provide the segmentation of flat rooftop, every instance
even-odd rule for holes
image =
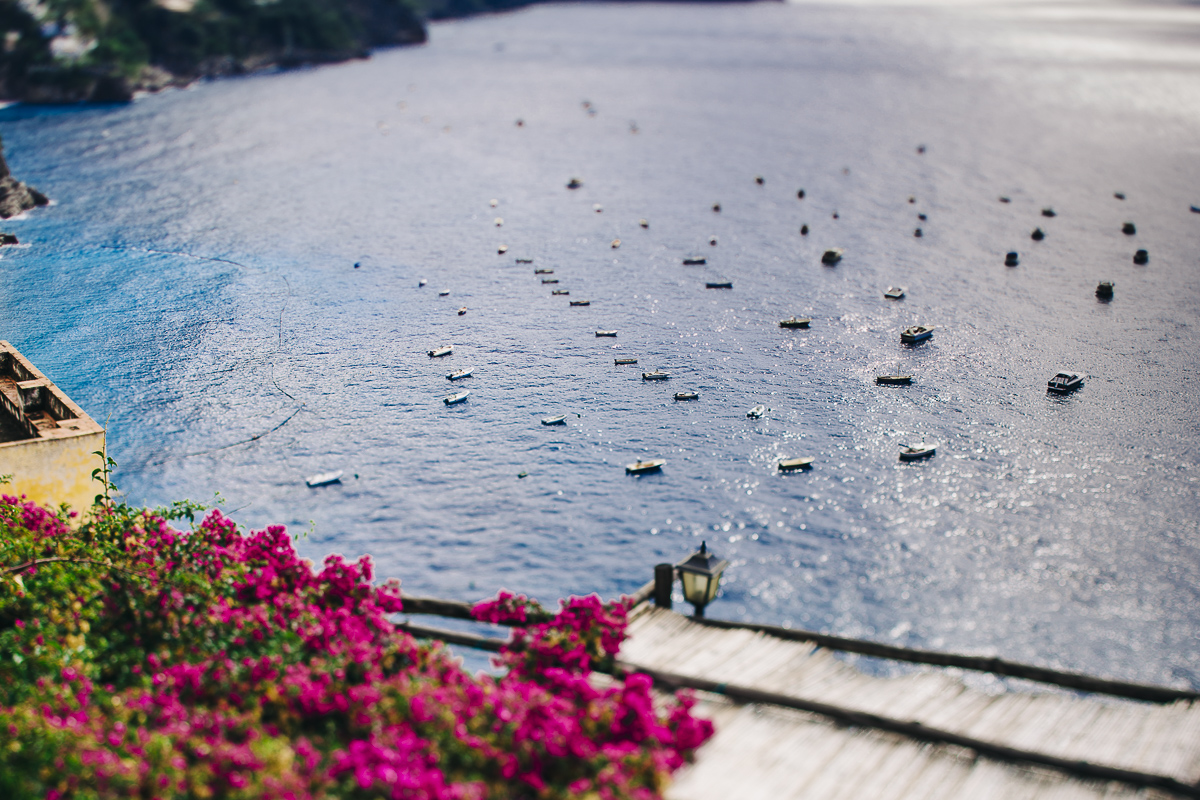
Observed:
[[[59,439],[100,432],[102,428],[7,341],[0,340],[0,446],[39,440]]]

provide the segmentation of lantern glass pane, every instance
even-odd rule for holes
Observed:
[[[710,581],[708,576],[681,570],[684,596],[689,603],[705,605],[709,599],[709,589]]]
[[[706,603],[714,600],[718,590],[720,578],[720,572],[707,579],[706,592],[707,592]]]

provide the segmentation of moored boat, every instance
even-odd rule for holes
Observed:
[[[554,269],[542,268],[535,268],[534,273],[536,275],[548,275],[554,273]]]
[[[687,266],[706,265],[706,258],[698,257],[685,257],[682,261],[683,265]]]
[[[638,363],[638,359],[634,358],[614,358],[614,365],[634,365]]]
[[[1048,381],[1048,392],[1059,394],[1066,394],[1079,388],[1084,384],[1081,375],[1060,372]]]
[[[464,402],[468,397],[470,393],[468,389],[445,396],[443,399],[444,404],[448,406]]]
[[[563,289],[556,289],[552,291],[552,296],[565,296],[570,294],[569,290]]]
[[[794,316],[791,318],[779,321],[779,326],[782,328],[808,328],[811,322],[811,318],[798,318]]]
[[[1114,283],[1109,281],[1101,281],[1098,285],[1095,292],[1096,296],[1101,299],[1112,299],[1114,292]]]
[[[452,345],[444,345],[428,351],[429,357],[441,357],[449,355],[452,353],[453,349]]]
[[[884,293],[885,298],[898,300],[903,298],[905,295],[905,289],[901,287],[889,287]]]
[[[533,258],[516,258],[516,263],[521,264],[529,264],[533,263]]]
[[[574,177],[572,177],[566,185],[568,189],[577,189],[582,187],[583,183],[581,179]]]
[[[686,391],[682,392],[677,392],[674,396],[675,401],[684,401],[697,400],[699,397],[698,393],[690,391]]]
[[[933,328],[926,326],[913,326],[906,329],[902,332],[900,337],[902,342],[911,344],[930,339],[933,333]]]
[[[542,284],[558,284],[559,280],[556,278],[543,278],[541,281]]]
[[[811,467],[815,459],[812,457],[799,457],[801,458],[781,459],[778,463],[778,469],[781,471],[789,471],[812,468]]]
[[[590,301],[586,300],[570,300],[570,306],[590,306]]]
[[[763,405],[757,405],[749,410],[746,415],[748,418],[757,419],[762,418],[766,413],[768,409]]]
[[[321,473],[310,477],[306,480],[307,487],[314,488],[329,485],[335,483],[339,483],[344,473],[342,470],[325,473]]]
[[[640,460],[632,464],[626,465],[626,474],[644,474],[659,471],[665,463],[665,460],[659,459],[644,461]]]
[[[442,290],[438,293],[440,297],[448,296],[451,292],[448,290]]]
[[[844,252],[842,248],[831,248],[824,251],[821,260],[824,265],[833,265],[838,263],[841,259]]]
[[[878,384],[891,385],[907,385],[911,383],[912,379],[912,375],[890,374],[892,375],[877,375],[874,381]]]
[[[644,372],[642,375],[643,380],[665,380],[669,378],[669,374],[656,369],[651,372]]]
[[[595,330],[595,337],[606,337],[613,338],[617,337],[618,332],[615,330]]]
[[[468,309],[464,306],[459,308],[457,313],[460,317],[461,316],[466,314]]]
[[[473,373],[473,368],[464,368],[447,374],[446,378],[451,381],[455,381],[470,377]]]
[[[565,425],[566,420],[566,416],[564,413],[563,415],[559,415],[542,418],[541,424],[546,426],[561,425]]]
[[[733,285],[731,281],[711,281],[706,283],[706,288],[711,289],[732,289]]]
[[[935,454],[936,450],[936,446],[923,444],[917,445],[910,445],[905,447],[900,451],[899,458],[903,461],[910,461],[917,460],[929,457]]]

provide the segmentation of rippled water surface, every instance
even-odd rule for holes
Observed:
[[[771,621],[922,646],[990,653],[1142,680],[1200,686],[1200,213],[1200,14],[1195,6],[1043,4],[900,5],[556,5],[432,26],[430,44],[341,65],[215,82],[110,108],[7,108],[0,122],[12,168],[57,203],[6,225],[25,243],[0,259],[0,337],[11,340],[108,429],[120,487],[139,504],[220,497],[243,524],[287,523],[308,555],[369,553],[412,592],[475,600],[502,585],[549,599],[569,593],[630,591],[649,579],[654,562],[682,558],[703,540],[733,563],[713,616]],[[1064,368],[1085,375],[1085,388],[1069,397],[1046,396],[1046,379]],[[469,401],[447,409],[448,371],[470,366]],[[929,462],[899,463],[899,446],[921,440],[939,444]],[[667,459],[660,475],[626,477],[623,465],[646,456]],[[902,347],[899,330],[919,322],[937,327],[931,342]],[[876,387],[873,376],[899,368],[916,376],[912,387]],[[779,475],[778,458],[813,455],[813,471]],[[342,485],[309,490],[305,476],[345,469]],[[550,268],[571,297],[553,297],[533,268]],[[779,319],[812,316],[811,330],[781,330]],[[1098,280],[1117,283],[1112,303],[1093,296]],[[823,249],[845,248],[835,268],[820,265]],[[652,366],[673,374],[662,384],[639,379]],[[568,413],[567,427],[542,427],[541,416]],[[435,361],[425,351],[452,342],[454,355]],[[909,290],[899,303],[882,298],[889,284]],[[671,400],[682,389],[700,392],[696,403]],[[762,421],[745,416],[759,402],[771,409]],[[706,266],[682,267],[685,255],[707,256]],[[1020,251],[1020,267],[1004,267],[1005,251]],[[1135,249],[1149,249],[1149,265],[1132,264]]]

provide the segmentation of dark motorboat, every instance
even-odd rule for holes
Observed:
[[[1078,375],[1059,372],[1048,383],[1048,392],[1058,394],[1066,394],[1074,391],[1083,385],[1083,379]]]
[[[912,375],[907,375],[893,374],[891,375],[877,375],[874,381],[878,384],[887,385],[909,385],[912,381]]]
[[[1133,258],[1133,263],[1140,265],[1144,265],[1148,263],[1148,251],[1143,249],[1138,249]]]
[[[583,182],[578,178],[572,177],[566,185],[567,189],[577,189],[583,187]]]
[[[699,397],[698,393],[690,391],[683,392],[679,392],[674,395],[674,399],[677,401],[686,401],[697,400]]]
[[[574,300],[570,302],[570,306],[590,306],[590,301],[586,300]]]
[[[1005,261],[1005,266],[1014,267],[1019,264],[1019,258],[1018,253],[1014,251],[1011,251],[1006,254]]]
[[[711,289],[732,289],[733,285],[731,281],[714,281],[712,282],[706,282],[706,288]]]
[[[808,328],[811,322],[811,318],[798,318],[794,316],[791,318],[779,321],[779,326],[782,328]]]
[[[1095,291],[1097,298],[1104,300],[1109,300],[1113,298],[1114,292],[1114,283],[1109,281],[1101,281],[1098,285]]]
[[[682,260],[683,265],[688,266],[706,265],[706,259],[698,257],[687,257]]]
[[[841,248],[832,248],[826,250],[823,254],[821,260],[823,264],[831,266],[837,264],[841,259],[844,252]]]
[[[1130,222],[1125,222],[1122,228],[1122,232],[1126,235],[1136,235],[1136,227],[1134,223]]]
[[[912,461],[927,458],[933,456],[936,452],[936,446],[922,444],[907,446],[900,451],[899,458],[903,461]]]

